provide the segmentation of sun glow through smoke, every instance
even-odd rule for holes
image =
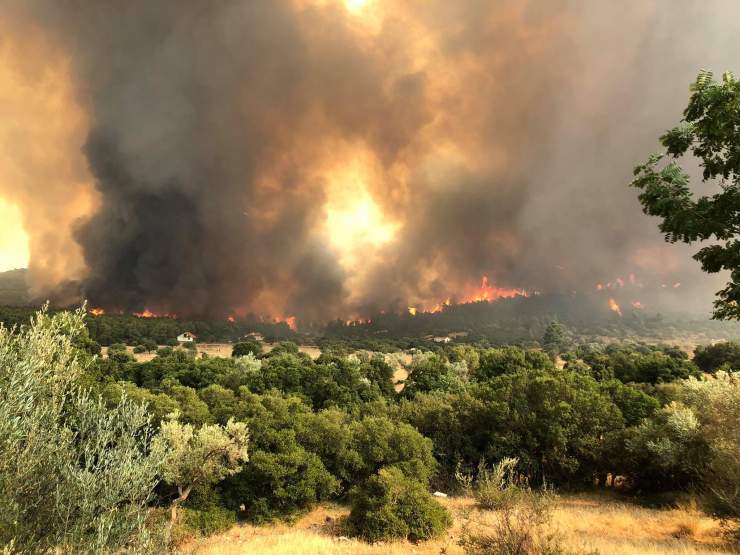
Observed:
[[[0,222],[2,222],[2,233],[0,233],[0,271],[10,270],[17,268],[24,268],[28,266],[29,258],[28,237],[23,227],[20,210],[15,206],[0,199]]]

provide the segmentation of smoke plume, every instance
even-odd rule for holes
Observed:
[[[30,238],[33,282],[40,295],[83,296],[108,309],[219,317],[250,312],[306,320],[361,317],[375,311],[430,307],[446,299],[464,300],[484,278],[501,290],[580,291],[633,273],[642,283],[682,283],[681,288],[667,287],[666,300],[708,311],[719,280],[701,274],[688,247],[664,244],[655,223],[642,214],[629,183],[632,167],[657,148],[657,137],[678,120],[698,69],[735,69],[740,41],[740,5],[732,0],[716,0],[710,9],[701,0],[593,1],[302,0],[85,2],[70,0],[6,0],[0,10],[0,81],[12,108],[10,123],[0,123],[4,168],[0,168],[0,195],[20,205]]]

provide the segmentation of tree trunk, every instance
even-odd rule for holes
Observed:
[[[178,491],[179,497],[174,500],[171,506],[171,514],[170,527],[173,527],[176,522],[177,518],[177,510],[179,506],[187,499],[191,490],[192,486],[189,486],[184,489],[178,485]]]

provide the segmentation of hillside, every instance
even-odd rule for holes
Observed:
[[[27,283],[27,269],[15,269],[0,273],[0,305],[13,306],[22,306],[28,304],[29,300],[29,295]]]

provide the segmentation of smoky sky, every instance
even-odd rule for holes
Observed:
[[[84,135],[53,146],[85,160],[85,183],[72,185],[44,172],[44,186],[19,200],[31,236],[36,225],[31,208],[88,186],[97,201],[83,214],[60,221],[84,261],[84,272],[46,281],[41,294],[53,295],[61,284],[105,308],[219,317],[249,312],[319,320],[436,303],[462,297],[485,276],[499,287],[544,291],[592,290],[596,284],[634,273],[643,283],[683,283],[664,300],[707,311],[722,277],[703,275],[690,256],[697,248],[664,244],[655,221],[643,215],[629,184],[632,168],[658,148],[658,135],[678,122],[698,69],[738,69],[740,5],[732,0],[577,1],[373,1],[354,11],[340,1],[279,0],[217,1],[174,0],[113,2],[11,0],[6,10],[7,41],[23,41],[27,33],[43,37],[44,45],[24,63],[46,65],[51,51],[67,65],[74,103],[85,115]],[[45,240],[38,240],[31,257],[41,256]],[[346,229],[326,227],[335,215]],[[366,204],[354,209],[353,199],[363,197]]]

